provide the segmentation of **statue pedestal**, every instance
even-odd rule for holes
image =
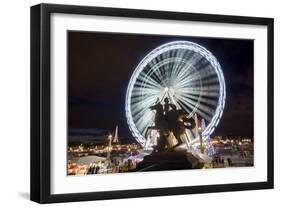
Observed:
[[[200,169],[205,165],[201,161],[190,153],[186,152],[183,152],[179,151],[179,152],[174,151],[172,152],[156,152],[149,155],[145,156],[142,162],[138,163],[137,168],[136,166],[136,171],[153,171],[172,170],[195,169]]]

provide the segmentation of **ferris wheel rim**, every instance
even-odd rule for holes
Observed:
[[[202,133],[203,139],[207,139],[211,135],[218,124],[222,114],[225,104],[225,83],[224,78],[221,67],[215,56],[208,50],[202,46],[196,43],[188,41],[173,41],[161,45],[149,52],[139,63],[135,69],[129,81],[126,93],[125,106],[125,110],[127,121],[129,128],[133,135],[139,143],[143,146],[145,141],[145,138],[137,128],[133,119],[131,108],[131,98],[133,89],[137,79],[148,63],[159,55],[167,51],[175,49],[186,49],[198,53],[202,56],[211,64],[215,71],[217,75],[220,88],[219,93],[219,97],[218,102],[215,113],[212,118],[211,121]],[[193,144],[197,141],[196,139],[191,141],[191,144]]]

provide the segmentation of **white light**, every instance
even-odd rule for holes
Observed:
[[[190,118],[196,113],[206,121],[206,126],[202,133],[204,141],[213,132],[218,123],[225,105],[225,84],[223,75],[219,64],[215,57],[205,48],[195,43],[187,41],[175,41],[159,46],[146,55],[136,68],[129,82],[126,95],[125,105],[125,109],[127,121],[132,134],[141,145],[144,145],[145,141],[144,135],[147,127],[153,125],[155,114],[148,108],[152,105],[155,104],[156,100],[160,100],[167,94],[173,103],[178,109],[182,109],[189,113]],[[191,145],[197,143],[200,138],[196,137],[191,141]]]

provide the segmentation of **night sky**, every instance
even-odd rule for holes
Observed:
[[[218,60],[222,68],[226,85],[226,102],[224,111],[220,122],[213,135],[230,135],[253,136],[253,40],[229,39],[199,38],[176,36],[143,35],[127,34],[84,32],[80,32],[68,31],[68,126],[70,130],[78,128],[95,128],[107,130],[114,130],[115,126],[119,125],[119,135],[130,138],[131,137],[126,120],[125,113],[125,98],[127,86],[130,78],[135,68],[145,55],[158,46],[171,41],[180,40],[192,41],[201,45],[210,51]]]

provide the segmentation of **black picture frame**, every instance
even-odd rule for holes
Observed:
[[[274,119],[273,114],[273,97],[274,93],[273,84],[273,73],[274,20],[271,18],[236,16],[187,13],[160,11],[111,8],[66,5],[44,4],[40,4],[31,7],[31,34],[30,38],[31,44],[31,124],[31,147],[30,158],[31,162],[30,187],[30,199],[35,202],[44,203],[63,202],[110,199],[173,195],[218,192],[247,190],[264,189],[272,189],[274,186],[274,170],[273,123]],[[146,189],[80,193],[68,194],[50,194],[50,171],[51,167],[50,158],[50,150],[51,146],[50,139],[51,120],[50,109],[51,105],[50,102],[51,98],[50,83],[51,78],[50,69],[50,15],[53,13],[59,13],[123,17],[146,18],[151,19],[174,20],[215,23],[231,23],[236,24],[259,25],[267,26],[267,61],[268,59],[267,70],[268,77],[267,84],[267,91],[268,95],[267,100],[268,107],[267,128],[267,181],[263,182],[255,182],[232,184],[206,185],[202,186],[177,187]]]

